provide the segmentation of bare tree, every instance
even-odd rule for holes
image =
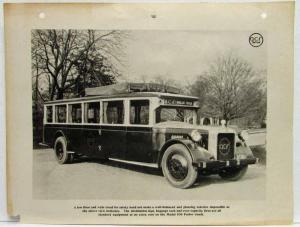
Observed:
[[[43,77],[44,83],[37,88],[37,94],[43,85],[44,91],[43,95],[48,99],[62,99],[65,93],[80,94],[84,91],[84,86],[90,86],[111,84],[115,82],[115,78],[119,76],[118,65],[122,64],[122,50],[121,46],[123,35],[122,31],[105,31],[83,30],[34,30],[32,33],[32,55],[33,77],[36,77],[35,83],[39,81],[38,77]]]
[[[222,119],[228,120],[245,117],[255,113],[261,113],[266,107],[266,87],[265,79],[256,72],[249,63],[239,58],[238,58],[231,55],[219,58],[214,62],[211,65],[208,71],[198,77],[197,81],[190,88],[191,93],[200,97],[202,107],[201,112],[207,115],[218,117]]]
[[[119,31],[105,31],[83,30],[34,30],[32,33],[32,73],[33,125],[34,145],[41,141],[43,116],[42,111],[42,105],[44,101],[84,95],[85,87],[100,86],[115,83],[116,79],[120,74],[120,67],[123,63],[122,40],[127,37],[126,33]]]
[[[180,90],[181,93],[185,93],[186,84],[183,83],[174,79],[169,75],[165,74],[161,74],[154,77],[149,81],[152,83],[156,83],[164,86],[168,86],[175,87]]]

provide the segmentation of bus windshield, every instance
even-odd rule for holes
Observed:
[[[195,108],[177,107],[162,107],[164,106],[160,107],[156,110],[156,123],[164,122],[169,121],[175,121],[184,122],[192,124],[195,122],[196,122],[196,110]]]

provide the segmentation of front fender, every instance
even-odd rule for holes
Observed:
[[[174,144],[181,144],[185,146],[189,152],[192,158],[193,162],[206,161],[213,159],[213,155],[211,154],[205,149],[197,145],[197,144],[190,140],[186,139],[173,139],[168,141],[167,141],[163,146],[160,151],[160,153],[159,157],[160,157],[159,161],[159,165],[160,165],[160,161],[163,155],[163,154],[168,147]]]
[[[236,147],[235,154],[235,158],[254,158],[254,156],[251,149],[247,145],[243,144],[243,145]]]

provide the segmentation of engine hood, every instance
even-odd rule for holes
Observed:
[[[175,129],[179,130],[181,129],[185,131],[188,130],[192,130],[196,129],[203,132],[214,133],[234,133],[236,132],[234,129],[226,127],[220,126],[214,126],[196,125],[190,124],[185,122],[171,121],[168,121],[164,122],[158,123],[153,126],[154,129],[161,130],[159,129],[164,130]]]

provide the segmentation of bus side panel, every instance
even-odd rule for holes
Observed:
[[[86,150],[87,149],[83,149],[83,144],[84,144],[82,136],[82,129],[83,131],[82,125],[67,125],[68,129],[66,137],[68,138],[68,150],[78,153],[80,153],[85,154]]]
[[[105,158],[106,154],[101,150],[101,127],[98,125],[69,125],[68,137],[70,141],[70,149],[75,152],[78,153],[89,156],[90,157]]]
[[[53,147],[53,134],[51,126],[45,124],[44,127],[44,133],[43,142],[48,145],[52,147]]]
[[[133,161],[149,163],[154,163],[156,159],[156,152],[153,151],[152,140],[152,128],[148,127],[140,127],[128,126],[127,129],[127,136],[126,140],[127,148],[126,152],[125,157],[126,160]]]
[[[105,152],[108,156],[110,158],[120,159],[124,159],[125,154],[126,150],[126,126],[125,126],[124,126],[104,125],[106,126],[101,126],[101,144],[100,144],[102,152]]]
[[[54,145],[56,138],[57,133],[62,133],[62,134],[66,135],[66,130],[64,126],[63,125],[47,124],[45,125],[44,126],[44,142],[52,147],[54,147]]]

